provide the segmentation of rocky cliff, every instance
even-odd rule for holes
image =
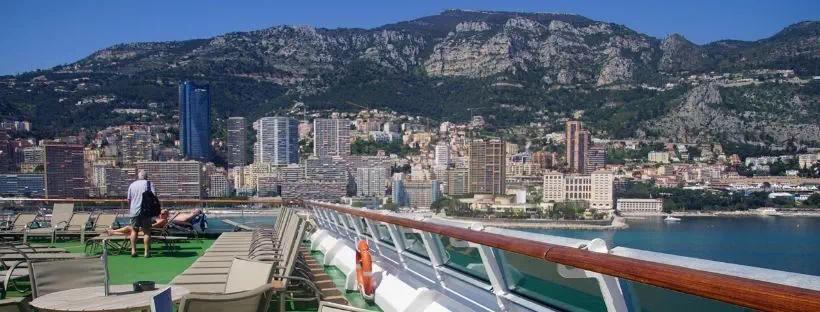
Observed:
[[[19,115],[39,121],[57,131],[67,126],[65,120],[48,118],[45,112],[62,108],[72,114],[88,114],[88,108],[65,106],[89,96],[115,93],[122,102],[111,105],[142,107],[153,101],[173,110],[173,80],[191,78],[214,83],[218,115],[238,114],[254,117],[275,111],[300,100],[315,108],[342,108],[347,100],[406,112],[427,114],[447,118],[466,118],[466,107],[481,107],[511,120],[532,121],[532,117],[521,119],[501,107],[520,106],[531,112],[542,110],[563,113],[582,107],[588,111],[609,109],[615,98],[632,98],[617,94],[618,90],[631,90],[637,87],[662,88],[667,84],[677,84],[692,74],[746,72],[761,69],[790,69],[805,77],[820,73],[820,22],[805,22],[792,25],[774,36],[754,42],[722,41],[699,46],[676,34],[660,40],[616,24],[591,20],[582,16],[566,14],[448,10],[440,14],[370,29],[324,29],[307,26],[278,26],[256,31],[231,33],[212,38],[182,41],[122,44],[103,49],[75,63],[42,72],[4,78],[8,81],[28,80],[43,74],[72,91],[71,79],[91,79],[79,91],[59,92],[52,87],[30,86],[41,92],[33,99],[25,87],[11,87],[0,92],[0,105],[10,108],[5,115]],[[780,137],[762,129],[763,135],[740,134],[749,124],[736,123],[723,109],[717,86],[703,86],[690,91],[686,97],[664,102],[663,115],[645,114],[633,123],[646,126],[637,133],[609,126],[601,131],[626,136],[655,134],[685,140],[696,140],[714,137],[742,140],[774,140]],[[668,96],[654,91],[620,105],[641,111],[637,105]],[[782,121],[808,136],[813,134],[812,126],[796,119]],[[717,121],[730,122],[739,126],[708,129]],[[815,98],[809,93],[801,105],[816,108]],[[589,100],[589,94],[597,94],[609,98]],[[140,92],[123,92],[123,88],[141,88]],[[665,130],[664,121],[676,126]],[[784,101],[786,110],[792,102]],[[587,107],[598,102],[601,107]]]

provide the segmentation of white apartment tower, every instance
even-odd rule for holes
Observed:
[[[298,122],[297,120],[285,117],[265,117],[257,120],[257,142],[255,148],[255,158],[258,162],[279,165],[285,165],[299,162]]]
[[[447,168],[450,163],[450,148],[448,144],[444,142],[439,142],[435,147],[435,156],[434,163],[436,167],[441,168]]]
[[[350,121],[346,119],[314,119],[314,156],[319,157],[327,157],[336,156],[345,157],[350,155]]]
[[[367,196],[382,197],[385,193],[385,189],[387,173],[386,169],[382,167],[369,167],[367,168],[357,168],[355,178],[358,196]]]

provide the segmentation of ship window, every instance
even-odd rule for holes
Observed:
[[[483,281],[489,283],[489,279],[482,261],[478,248],[472,247],[465,241],[445,236],[437,235],[443,248],[442,261],[447,267]]]
[[[346,221],[348,229],[352,231],[355,231],[354,225],[354,221],[353,217],[349,215],[345,215],[347,219]]]
[[[425,244],[422,238],[421,234],[414,232],[410,229],[407,229],[403,227],[398,227],[405,244],[405,249],[409,252],[413,254],[424,258],[429,260],[429,256],[426,249]]]
[[[564,310],[574,311],[578,310],[589,311],[607,311],[598,283],[595,279],[580,278],[574,279],[565,278],[560,275],[557,268],[558,264],[506,251],[496,250],[499,255],[499,264],[503,271],[504,280],[510,291],[520,296]]]
[[[392,238],[390,234],[389,230],[386,225],[382,223],[378,223],[377,227],[378,233],[377,232],[379,240],[380,241],[391,246],[395,246]]]
[[[361,233],[366,236],[371,236],[369,232],[369,229],[365,218],[360,218],[360,225]]]

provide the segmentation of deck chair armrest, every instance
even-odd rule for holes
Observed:
[[[274,278],[291,281],[289,280],[295,280],[303,282],[316,294],[316,299],[317,301],[321,301],[321,292],[318,288],[313,281],[310,280],[302,277],[294,276],[272,275],[273,279]]]
[[[68,226],[68,222],[66,221],[61,221],[56,224],[52,224],[52,227],[55,228],[64,229]]]
[[[3,285],[5,290],[9,290],[9,284],[12,279],[12,276],[15,270],[22,264],[27,264],[27,262],[23,261],[18,261],[8,268]]]

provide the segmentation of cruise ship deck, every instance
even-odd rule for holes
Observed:
[[[820,277],[606,245],[600,238],[589,241],[485,226],[481,224],[439,219],[429,216],[413,216],[312,201],[293,203],[245,201],[242,210],[253,204],[272,215],[280,215],[283,204],[302,225],[289,228],[284,235],[292,235],[298,242],[298,260],[307,271],[292,275],[294,280],[307,277],[307,285],[293,285],[288,297],[273,295],[270,311],[318,311],[320,302],[333,302],[368,311],[726,311],[820,311]],[[153,245],[151,258],[133,258],[126,254],[109,256],[110,284],[128,284],[140,280],[150,280],[162,284],[170,283],[189,288],[191,292],[224,287],[226,269],[214,263],[248,255],[247,248],[227,248],[228,244],[253,240],[282,222],[273,218],[250,217],[257,222],[237,222],[226,219],[232,232],[182,240],[169,250],[160,244]],[[375,292],[369,301],[360,295],[357,277],[356,249],[359,241],[365,241],[372,256]],[[52,244],[73,253],[87,252],[85,244],[70,240]],[[26,295],[26,281],[18,281],[22,292],[10,291],[10,296]],[[202,202],[206,209],[217,210],[213,203]],[[30,243],[44,243],[48,241],[41,238]],[[293,230],[303,234],[300,238]]]

